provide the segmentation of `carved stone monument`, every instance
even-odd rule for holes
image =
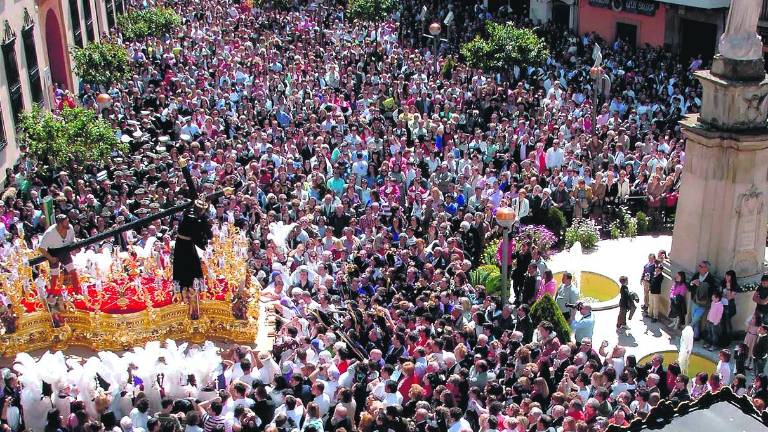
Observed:
[[[762,0],[733,0],[725,33],[721,38],[711,70],[700,71],[695,74],[704,88],[700,115],[690,115],[680,122],[683,132],[687,138],[684,171],[674,230],[671,254],[671,270],[693,274],[701,260],[709,260],[715,273],[721,277],[729,269],[735,270],[741,284],[758,281],[764,270],[766,235],[766,199],[768,191],[768,77],[765,73],[760,38],[756,32],[757,18]],[[746,315],[754,309],[750,307],[738,307],[738,316],[731,321],[737,329],[743,329]]]

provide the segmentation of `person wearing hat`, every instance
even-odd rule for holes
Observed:
[[[199,198],[186,162],[180,159],[180,165],[190,193],[190,198],[194,200],[194,205],[185,212],[179,226],[173,254],[173,279],[176,290],[180,292],[184,301],[189,305],[190,319],[199,319],[198,291],[202,286],[203,279],[202,264],[196,248],[205,249],[213,235],[210,223],[206,214],[208,207],[207,200]]]
[[[79,281],[77,273],[75,271],[70,251],[57,251],[57,250],[74,242],[75,236],[74,229],[70,226],[69,219],[65,214],[58,214],[56,217],[56,223],[45,231],[42,237],[38,248],[40,252],[49,262],[51,268],[50,273],[50,285],[49,292],[57,296],[61,293],[57,285],[61,266],[65,273],[69,274],[71,283],[76,293],[79,292]]]

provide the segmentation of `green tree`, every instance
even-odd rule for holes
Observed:
[[[479,68],[487,72],[501,72],[509,70],[514,64],[525,65],[536,65],[544,62],[549,55],[549,51],[545,42],[530,29],[526,28],[518,28],[509,23],[501,24],[487,21],[484,33],[476,36],[473,40],[463,45],[459,51],[470,67]]]
[[[91,84],[107,86],[115,82],[119,82],[128,78],[131,73],[127,52],[124,47],[118,44],[108,43],[91,43],[82,48],[77,47],[73,48],[74,70],[81,80],[87,83]]]
[[[567,221],[562,211],[555,207],[550,207],[548,211],[547,218],[545,224],[546,227],[556,235],[558,239],[562,239],[564,231],[567,226]]]
[[[114,151],[126,152],[128,148],[127,144],[122,143],[118,140],[114,131],[108,122],[96,116],[95,112],[89,109],[77,107],[72,109],[66,108],[57,116],[36,106],[32,110],[22,113],[19,126],[18,137],[19,142],[28,146],[29,152],[41,162],[55,169],[65,166],[75,160],[81,163],[98,162],[108,160]]]
[[[396,8],[396,4],[395,0],[349,0],[347,5],[346,14],[351,21],[357,20],[377,22],[386,20]]]
[[[548,321],[553,324],[556,333],[560,342],[564,344],[570,341],[571,337],[571,330],[569,325],[552,296],[546,294],[541,298],[535,302],[531,308],[530,314],[533,322],[538,325],[542,321]]]
[[[182,19],[175,11],[169,8],[153,8],[151,9],[133,11],[117,17],[117,22],[120,32],[125,40],[133,40],[142,39],[150,36],[159,37],[170,34],[182,24]]]

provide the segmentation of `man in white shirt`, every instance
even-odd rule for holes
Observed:
[[[283,414],[289,419],[298,427],[301,423],[302,418],[304,417],[304,413],[305,409],[300,400],[296,398],[292,395],[286,395],[283,405],[277,408],[275,412],[275,416],[278,416],[279,414]]]
[[[321,381],[316,381],[312,386],[311,391],[313,396],[315,396],[313,401],[318,405],[320,412],[321,417],[324,417],[328,412],[330,408],[331,402],[329,396],[325,392],[325,384]]]
[[[545,159],[547,168],[551,169],[555,167],[561,167],[565,160],[565,156],[563,151],[560,147],[560,143],[559,140],[554,140],[551,148],[547,150]]]
[[[402,394],[397,391],[398,383],[392,380],[385,381],[384,390],[384,396],[382,400],[385,407],[390,406],[402,406],[403,398]]]
[[[76,293],[79,293],[79,283],[70,252],[56,253],[58,252],[51,253],[50,249],[56,249],[73,243],[75,238],[74,230],[70,225],[68,217],[63,214],[56,215],[56,223],[47,229],[41,238],[38,250],[49,262],[51,268],[50,273],[50,292],[58,295],[57,284],[61,266],[66,274],[70,274],[70,279]]]
[[[234,392],[234,396],[233,401],[234,407],[241,406],[246,408],[251,409],[256,402],[252,399],[245,396],[250,388],[250,386],[245,383],[240,381],[234,383],[233,388]]]
[[[467,420],[463,418],[463,413],[461,409],[462,408],[454,407],[449,410],[449,418],[448,420],[451,425],[448,429],[448,432],[466,432],[472,431],[471,425]]]
[[[246,358],[239,363],[243,373],[238,379],[240,381],[250,387],[253,385],[254,379],[259,378],[252,375],[253,371],[252,366],[250,359]]]

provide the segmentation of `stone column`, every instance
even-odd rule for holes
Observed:
[[[768,195],[768,129],[765,122],[768,117],[768,78],[764,72],[762,60],[739,61],[716,56],[711,71],[700,71],[695,74],[704,86],[701,115],[691,115],[680,122],[683,132],[687,138],[684,169],[670,255],[672,273],[681,270],[689,274],[696,272],[698,263],[705,259],[711,262],[713,272],[720,278],[727,270],[734,269],[741,284],[758,281],[764,270],[767,212],[765,199]],[[743,319],[738,318],[749,311],[739,311],[738,317],[733,320],[734,330],[744,330]]]

